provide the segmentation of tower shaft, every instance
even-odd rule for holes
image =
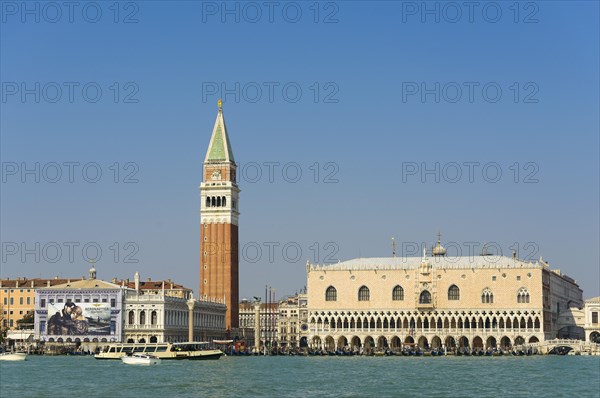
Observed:
[[[201,203],[200,208],[201,227],[200,236],[200,295],[210,298],[224,300],[227,306],[226,321],[226,329],[238,328],[239,304],[239,253],[238,248],[239,194],[240,190],[237,186],[236,179],[236,166],[228,136],[221,106],[220,106],[205,159],[203,171],[203,181],[200,186]]]

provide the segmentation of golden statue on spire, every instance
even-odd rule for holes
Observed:
[[[218,101],[218,106],[219,110],[222,110],[222,101],[220,98]]]

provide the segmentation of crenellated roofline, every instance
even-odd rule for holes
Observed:
[[[424,261],[434,268],[443,269],[489,268],[487,269],[504,268],[536,268],[543,269],[547,268],[547,264],[537,261],[533,262],[502,256],[461,256],[457,257],[447,256],[438,256],[433,258],[421,257],[402,257],[368,258],[357,258],[333,264],[317,264],[307,263],[307,269],[310,271],[330,271],[375,270],[403,270],[417,269],[422,266]]]

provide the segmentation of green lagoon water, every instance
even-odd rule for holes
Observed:
[[[26,362],[0,362],[0,397],[8,397],[158,397],[439,397],[600,397],[600,357],[557,356],[509,357],[224,357],[216,361],[163,361],[161,365],[152,367],[140,367],[124,365],[119,361],[101,361],[88,357],[50,357],[30,356]]]

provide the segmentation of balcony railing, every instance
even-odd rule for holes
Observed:
[[[407,333],[411,332],[414,334],[434,333],[457,334],[484,333],[488,334],[493,333],[536,332],[534,333],[542,332],[542,328],[457,328],[404,328],[400,327],[396,328],[390,327],[377,327],[371,328],[367,327],[359,328],[354,327],[352,328],[339,328],[327,326],[317,327],[313,324],[310,330],[318,332],[325,332],[334,333],[338,332],[342,333],[353,332],[376,332],[399,333]]]
[[[430,303],[419,303],[417,304],[417,308],[422,309],[433,309],[434,307],[434,303],[432,302],[428,302]]]
[[[166,326],[163,325],[155,324],[154,325],[150,324],[142,324],[144,325],[136,324],[132,325],[130,324],[126,324],[125,327],[126,330],[129,329],[143,330],[154,329],[162,329]]]

